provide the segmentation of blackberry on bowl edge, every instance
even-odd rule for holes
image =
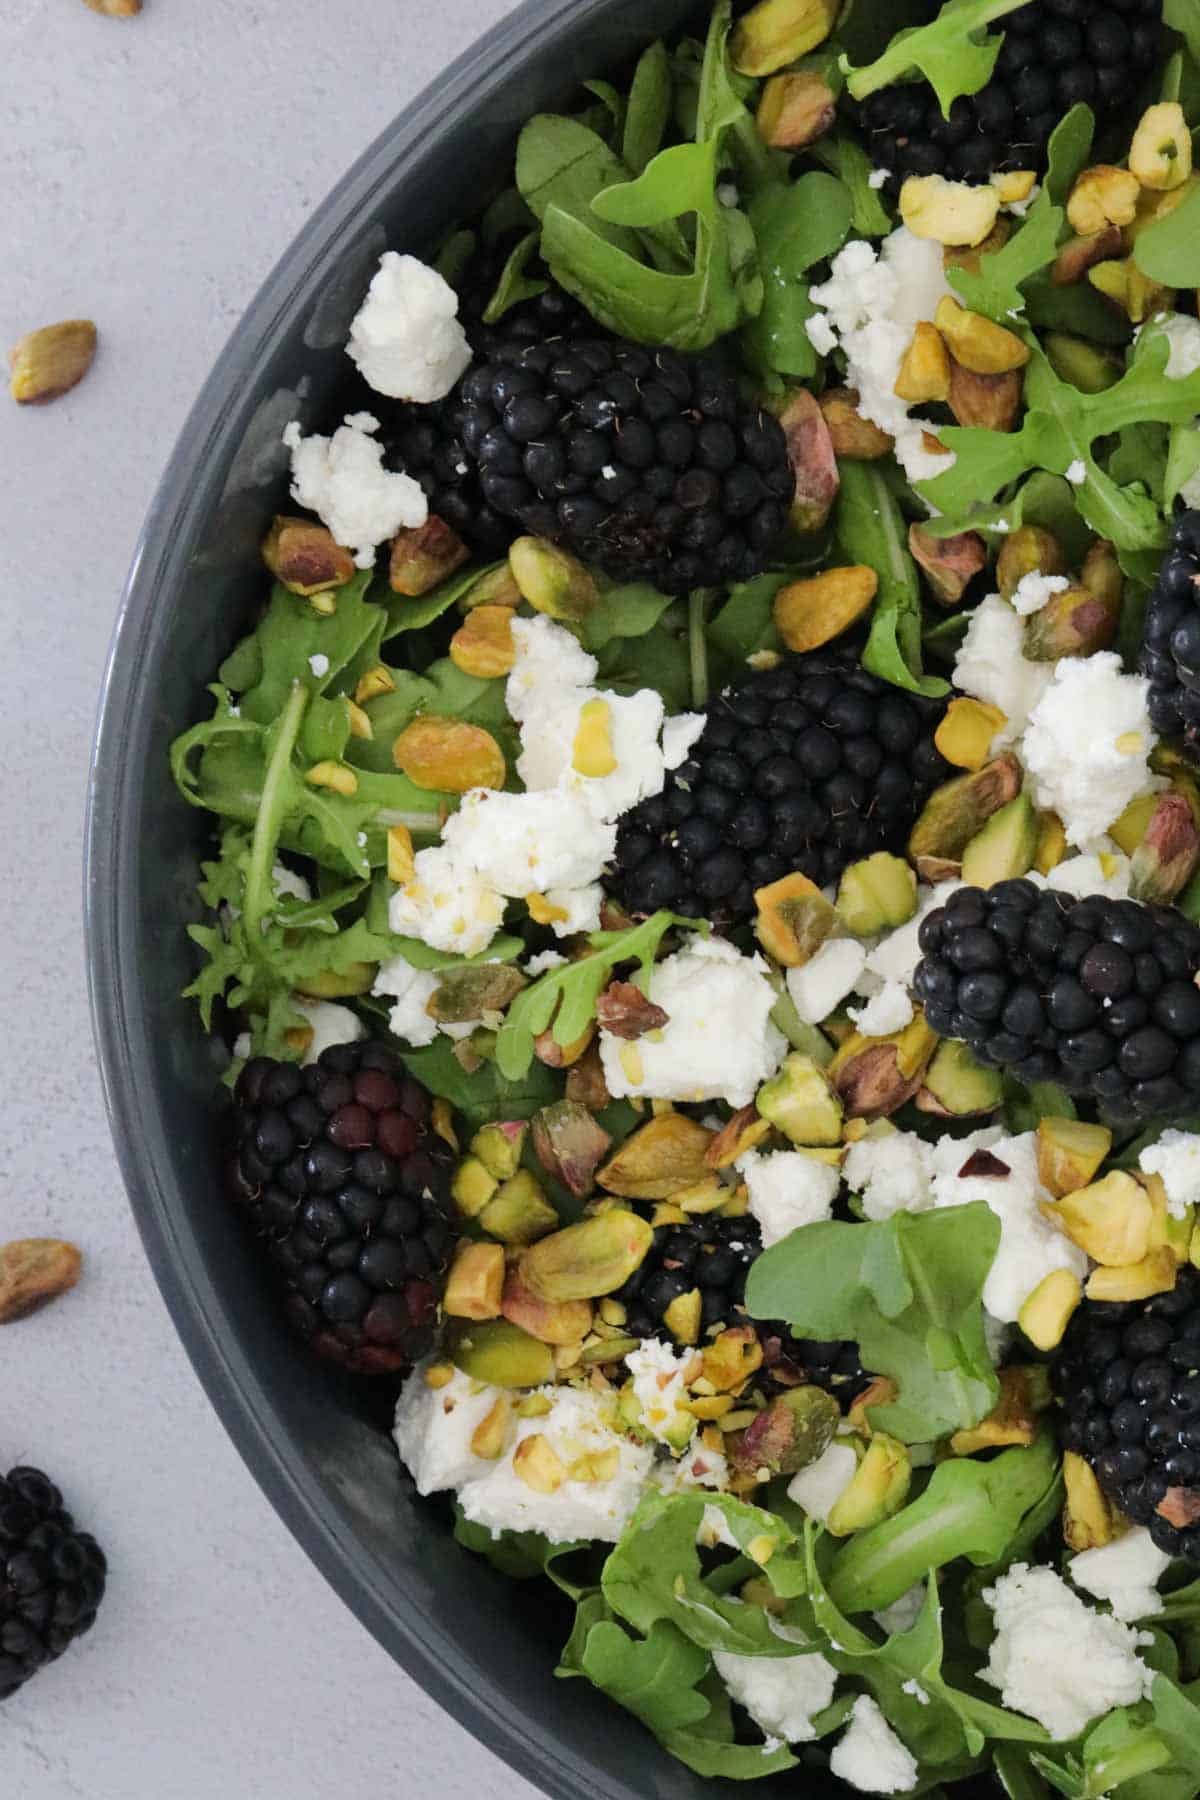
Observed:
[[[754,891],[798,870],[822,887],[837,880],[847,864],[877,851],[902,847],[929,793],[950,771],[932,741],[942,706],[896,688],[864,671],[850,651],[821,651],[789,658],[776,669],[755,673],[723,691],[707,709],[705,729],[683,765],[669,774],[663,791],[622,815],[609,887],[630,913],[649,913],[661,907],[730,923],[754,915]]]
[[[368,1041],[331,1046],[309,1067],[255,1057],[243,1068],[236,1087],[236,1145],[229,1178],[234,1198],[244,1206],[286,1285],[286,1313],[314,1350],[356,1373],[404,1371],[432,1346],[443,1277],[454,1241],[449,1198],[450,1150],[430,1129],[430,1096],[385,1045]]]
[[[19,1465],[0,1478],[0,1700],[6,1698],[92,1626],[105,1589],[107,1564],[104,1554],[93,1536],[77,1529],[57,1487],[38,1469]]]
[[[1141,667],[1149,681],[1148,708],[1152,725],[1165,738],[1185,741],[1195,755],[1200,739],[1200,511],[1185,511],[1176,518],[1168,550],[1146,606]]]

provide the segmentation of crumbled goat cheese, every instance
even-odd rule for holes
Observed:
[[[669,1443],[681,1403],[687,1396],[683,1373],[692,1359],[692,1353],[677,1354],[670,1345],[657,1339],[646,1339],[626,1359],[626,1366],[633,1379],[633,1393],[640,1409],[642,1425],[655,1439]]]
[[[1026,1298],[1046,1275],[1059,1268],[1071,1269],[1082,1281],[1089,1269],[1086,1254],[1042,1215],[1039,1206],[1053,1198],[1038,1180],[1036,1138],[1032,1132],[1007,1139],[988,1129],[965,1140],[944,1140],[934,1147],[933,1199],[935,1207],[951,1207],[983,1199],[1001,1222],[1001,1239],[983,1288],[983,1304],[994,1319],[1008,1323],[1015,1321]],[[1007,1175],[963,1175],[961,1171],[975,1148],[985,1148],[1008,1169]]]
[[[604,889],[598,881],[578,888],[554,887],[545,891],[545,898],[551,910],[550,924],[555,935],[561,938],[599,929],[601,922],[601,908],[605,899]]]
[[[601,1060],[608,1089],[613,1098],[645,1095],[682,1101],[725,1098],[733,1109],[749,1104],[758,1088],[779,1067],[787,1041],[769,1019],[777,998],[760,956],[744,956],[725,940],[696,938],[652,969],[648,997],[668,1014],[668,1024],[631,1042],[600,1031]],[[731,1035],[729,1021],[738,1020],[738,1031]]]
[[[830,1218],[841,1178],[839,1169],[799,1151],[783,1151],[767,1154],[750,1151],[737,1160],[736,1168],[748,1186],[749,1211],[760,1223],[763,1249],[768,1249],[800,1226]]]
[[[1002,204],[1002,211],[1007,212],[1020,219],[1024,219],[1037,200],[1042,190],[1041,184],[1035,183],[1029,194],[1022,200],[1007,201]],[[1009,317],[1020,317],[1019,313],[1010,310]]]
[[[502,1391],[480,1385],[458,1370],[444,1387],[432,1388],[424,1377],[430,1364],[422,1362],[413,1371],[402,1387],[395,1413],[394,1436],[400,1458],[407,1467],[421,1496],[460,1486],[487,1471],[491,1463],[476,1456],[469,1446],[474,1432],[492,1410]]]
[[[252,1049],[252,1038],[249,1031],[242,1031],[235,1038],[232,1048],[232,1054],[235,1059],[245,1060],[250,1057]]]
[[[1160,1176],[1164,1185],[1170,1214],[1177,1218],[1185,1217],[1189,1206],[1200,1203],[1200,1135],[1169,1128],[1163,1131],[1156,1142],[1140,1152],[1139,1165],[1143,1172]]]
[[[1160,315],[1143,327],[1138,334],[1139,343],[1144,336],[1165,337],[1170,347],[1164,374],[1171,380],[1183,380],[1200,370],[1200,320],[1185,314],[1170,313]]]
[[[610,1422],[611,1401],[592,1391],[555,1387],[537,1390],[552,1402],[547,1415],[516,1420],[513,1444],[500,1460],[486,1464],[487,1473],[467,1481],[458,1492],[465,1517],[497,1534],[506,1529],[538,1531],[555,1543],[586,1538],[615,1543],[641,1497],[654,1462],[654,1450],[614,1431]],[[553,1493],[538,1493],[523,1480],[514,1465],[514,1451],[526,1438],[541,1434],[562,1465],[567,1476]],[[618,1451],[618,1471],[607,1481],[585,1480],[570,1476],[570,1467],[581,1459],[614,1449]]]
[[[716,195],[720,204],[728,208],[737,207],[740,197],[737,185],[731,182],[720,182],[716,188]]]
[[[392,895],[389,905],[389,924],[393,933],[418,937],[430,947],[469,956],[479,953],[489,944],[501,922],[505,906],[504,899],[469,866],[459,861],[449,847],[441,845],[419,851],[414,860],[414,876]]]
[[[1134,1704],[1149,1694],[1154,1674],[1136,1653],[1138,1645],[1152,1641],[1148,1633],[1137,1633],[1128,1626],[1087,1606],[1052,1568],[1017,1563],[982,1595],[992,1609],[996,1633],[982,1679],[1000,1690],[1004,1705],[1037,1720],[1057,1742],[1076,1737],[1091,1720],[1117,1707]]]
[[[470,364],[472,352],[457,315],[458,295],[439,273],[414,257],[390,251],[383,254],[363,304],[352,323],[347,351],[370,387],[391,398],[427,404],[446,396]]]
[[[1067,1571],[1072,1582],[1099,1600],[1108,1602],[1115,1617],[1126,1622],[1143,1619],[1163,1611],[1163,1601],[1157,1590],[1157,1583],[1171,1564],[1171,1557],[1157,1548],[1145,1527],[1138,1526],[1112,1542],[1077,1554],[1069,1560]]]
[[[512,720],[521,723],[565,688],[586,688],[592,683],[598,671],[597,660],[586,652],[573,635],[543,614],[529,619],[514,618],[511,629],[514,643],[514,663],[506,684],[505,703]]]
[[[864,967],[865,974],[877,977],[881,983],[892,982],[911,987],[921,955],[919,940],[920,927],[926,917],[940,906],[963,884],[957,880],[947,880],[933,886],[920,888],[918,906],[913,918],[903,925],[884,935],[867,954]],[[866,992],[865,986],[860,982],[860,990]]]
[[[912,1001],[904,985],[896,981],[885,981],[882,987],[861,1007],[847,1009],[859,1032],[868,1037],[884,1037],[902,1030],[912,1021],[914,1014]]]
[[[322,653],[315,653],[308,658],[310,670],[315,678],[321,679],[328,673],[331,665],[328,657]]]
[[[832,1509],[855,1475],[858,1465],[857,1456],[851,1446],[834,1440],[818,1459],[792,1477],[787,1489],[788,1497],[810,1517],[824,1526]]]
[[[985,598],[971,617],[957,654],[953,674],[954,685],[964,693],[998,707],[1007,719],[992,741],[992,750],[1015,742],[1024,731],[1027,720],[1052,681],[1053,670],[1050,664],[1029,661],[1023,654],[1023,623],[1019,616],[998,593]]]
[[[389,471],[383,467],[383,446],[372,434],[379,429],[378,421],[368,414],[351,415],[329,438],[318,434],[304,438],[296,421],[287,426],[282,439],[292,452],[291,498],[318,515],[339,544],[353,550],[357,567],[371,568],[378,546],[402,528],[423,525],[428,517],[428,504],[422,488],[409,475]]]
[[[443,828],[443,843],[460,865],[470,868],[496,893],[516,898],[557,889],[577,889],[594,884],[615,851],[616,827],[598,820],[578,797],[565,791],[551,789],[532,793],[507,793],[477,788],[464,795],[459,811],[450,817]]]
[[[280,863],[274,863],[272,870],[272,887],[276,897],[291,896],[304,903],[313,899],[310,884],[303,876]]]
[[[679,767],[686,761],[691,749],[703,733],[707,721],[703,713],[685,712],[667,718],[662,728],[662,753],[665,770],[673,770]]]
[[[861,1197],[865,1217],[874,1222],[883,1222],[898,1212],[925,1210],[931,1203],[932,1164],[928,1145],[915,1134],[897,1130],[886,1130],[877,1135],[867,1135],[850,1146],[842,1169],[848,1188]]]
[[[713,1505],[707,1505],[704,1510],[697,1532],[696,1542],[699,1547],[712,1549],[721,1546],[740,1551],[740,1545],[730,1529],[725,1513],[722,1509]]]
[[[362,1021],[350,1008],[327,1001],[313,1001],[293,996],[291,1003],[307,1020],[313,1035],[303,1054],[303,1063],[307,1065],[316,1062],[324,1050],[332,1046],[361,1040],[367,1033]]]
[[[884,1795],[907,1793],[917,1786],[919,1775],[918,1763],[885,1718],[877,1702],[869,1695],[861,1695],[854,1701],[850,1724],[830,1753],[830,1770],[835,1776],[863,1792]]]
[[[917,1582],[889,1606],[873,1613],[874,1620],[888,1636],[905,1634],[915,1625],[926,1602],[927,1590],[925,1582]]]
[[[1043,609],[1056,594],[1067,590],[1071,584],[1065,576],[1045,575],[1038,571],[1032,571],[1021,578],[1009,601],[1016,612],[1023,616],[1029,616]]]
[[[561,953],[553,950],[545,950],[529,958],[523,966],[527,975],[534,978],[548,971],[565,965],[569,959]]]
[[[1104,651],[1085,658],[1064,658],[1054,665],[1052,680],[1030,715],[1022,745],[1022,756],[1038,807],[1058,813],[1069,842],[1084,849],[1105,832],[1133,799],[1157,785],[1147,760],[1157,741],[1147,710],[1148,681],[1142,676],[1124,674],[1120,656]]]
[[[433,972],[416,968],[401,955],[379,966],[372,992],[376,995],[393,997],[394,1001],[389,1013],[389,1027],[394,1035],[416,1049],[432,1043],[438,1032],[438,1025],[427,1009],[429,1001],[439,985],[439,979]]]
[[[881,254],[866,240],[853,240],[832,260],[830,281],[812,289],[812,303],[823,310],[808,321],[805,330],[821,355],[840,345],[847,360],[847,384],[857,390],[859,412],[895,439],[895,454],[911,481],[933,477],[953,465],[953,455],[932,453],[923,444],[923,432],[934,429],[929,421],[910,414],[908,406],[893,390],[917,322],[932,320],[940,297],[951,293],[943,267],[941,246],[901,228],[884,241]]]
[[[1065,479],[1073,485],[1081,485],[1087,480],[1087,470],[1085,462],[1081,459],[1075,459],[1068,467],[1065,472]]]
[[[914,1678],[902,1683],[902,1691],[917,1700],[920,1705],[930,1705],[930,1697],[924,1688]]]
[[[728,1487],[730,1472],[728,1462],[722,1452],[709,1450],[694,1441],[679,1455],[670,1460],[656,1462],[651,1469],[651,1484],[662,1492],[675,1493],[703,1489],[721,1491]]]
[[[662,791],[665,768],[659,737],[664,721],[664,703],[656,691],[646,688],[627,696],[574,687],[559,692],[520,724],[522,748],[516,770],[528,791],[558,788],[577,795],[599,819],[612,820],[641,800]],[[614,767],[607,775],[588,776],[575,767],[575,749],[583,707],[597,701],[608,707],[607,722]]]
[[[1071,894],[1079,899],[1094,894],[1117,898],[1127,897],[1130,891],[1131,867],[1128,857],[1116,850],[1102,850],[1093,854],[1071,856],[1054,867],[1045,878],[1045,885],[1049,888]]]
[[[816,1736],[813,1718],[831,1703],[838,1674],[822,1653],[816,1652],[788,1657],[745,1656],[717,1651],[713,1657],[715,1667],[733,1698],[742,1705],[766,1736],[779,1738],[789,1743],[809,1742]]]
[[[786,985],[801,1022],[816,1025],[825,1019],[855,986],[865,967],[866,949],[853,938],[834,939],[826,939],[806,964],[786,970]]]
[[[885,168],[877,168],[871,170],[868,176],[868,187],[874,190],[879,190],[887,186],[891,173]]]

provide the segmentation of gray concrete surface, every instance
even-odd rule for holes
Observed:
[[[111,1587],[94,1633],[0,1709],[0,1783],[8,1800],[324,1800],[365,1794],[530,1797],[534,1792],[440,1712],[355,1622],[280,1524],[240,1462],[186,1362],[145,1263],[109,1146],[88,1029],[80,919],[80,838],[94,703],[115,607],[141,518],[192,397],[257,284],[330,186],[394,112],[508,7],[500,0],[148,0],[139,19],[110,22],[75,0],[1,0],[0,22],[0,346],[55,318],[90,314],[100,325],[102,352],[83,387],[47,409],[17,409],[0,390],[0,614],[5,692],[0,708],[0,835],[4,889],[0,992],[0,1236],[65,1234],[85,1247],[88,1271],[78,1291],[0,1336],[0,1468],[25,1459],[50,1468],[111,1553]]]

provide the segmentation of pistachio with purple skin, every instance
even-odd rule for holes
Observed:
[[[1141,901],[1166,904],[1174,900],[1188,884],[1200,863],[1200,830],[1194,809],[1185,793],[1176,788],[1159,795],[1142,841],[1132,855],[1130,871],[1130,896]]]
[[[831,1444],[842,1414],[831,1394],[815,1386],[798,1386],[775,1398],[749,1425],[733,1449],[731,1459],[736,1472],[755,1475],[764,1470],[771,1475],[794,1474],[816,1461]]]
[[[578,1198],[592,1191],[596,1170],[611,1145],[611,1138],[585,1106],[565,1098],[541,1109],[532,1120],[532,1140],[534,1151],[546,1172],[564,1185]]]

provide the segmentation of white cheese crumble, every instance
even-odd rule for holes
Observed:
[[[1067,590],[1071,584],[1065,576],[1047,575],[1035,570],[1022,577],[1011,597],[1011,604],[1015,611],[1023,617],[1032,615],[1043,609],[1056,594]]]
[[[295,420],[284,430],[283,441],[291,449],[292,499],[317,514],[339,544],[353,550],[357,567],[371,568],[378,546],[402,528],[423,525],[428,517],[428,504],[422,488],[409,475],[389,471],[383,467],[383,446],[374,436],[380,425],[370,414],[350,415],[330,438],[317,434],[304,438]]]
[[[919,932],[922,923],[929,913],[941,906],[963,883],[957,880],[948,880],[920,890],[918,908],[913,918],[882,937],[866,956],[864,972],[884,983],[891,982],[911,986],[920,959]]]
[[[1139,1165],[1143,1172],[1160,1176],[1164,1185],[1169,1211],[1176,1219],[1185,1217],[1189,1206],[1200,1203],[1200,1135],[1170,1128],[1163,1131],[1155,1143],[1146,1147],[1140,1154]]]
[[[511,626],[514,644],[514,665],[506,683],[505,705],[513,721],[523,722],[530,713],[564,687],[588,687],[598,672],[598,664],[573,635],[544,615],[539,614],[532,618],[514,617]]]
[[[835,1776],[863,1792],[884,1795],[907,1793],[916,1787],[919,1777],[919,1764],[885,1718],[877,1702],[868,1695],[861,1695],[854,1701],[850,1724],[830,1753],[830,1770]]]
[[[868,176],[868,187],[877,191],[885,187],[888,183],[890,171],[883,168],[876,168],[871,170]]]
[[[996,1633],[982,1679],[999,1689],[1005,1706],[1037,1720],[1057,1742],[1076,1737],[1091,1720],[1115,1708],[1133,1704],[1148,1695],[1154,1675],[1135,1651],[1151,1637],[1087,1606],[1051,1567],[1018,1563],[982,1595],[992,1609]]]
[[[1164,374],[1171,380],[1182,380],[1200,370],[1200,320],[1184,314],[1160,314],[1138,333],[1139,340],[1146,335],[1166,337],[1170,347]]]
[[[736,1168],[746,1183],[749,1196],[749,1211],[760,1223],[763,1249],[768,1249],[801,1226],[830,1218],[841,1179],[838,1168],[798,1151],[783,1151],[767,1154],[751,1150],[737,1160]]]
[[[439,984],[438,977],[430,971],[416,968],[401,955],[379,966],[372,990],[373,994],[393,998],[389,1016],[389,1027],[394,1035],[416,1049],[432,1043],[438,1032],[438,1026],[427,1010],[428,1003]]]
[[[458,859],[448,846],[441,845],[419,851],[414,860],[414,876],[393,894],[389,903],[389,928],[399,935],[416,936],[431,947],[468,956],[479,953],[490,943],[503,917],[505,899]]]
[[[1065,471],[1065,479],[1073,485],[1081,485],[1087,480],[1087,471],[1085,462],[1081,459],[1074,459]]]
[[[724,940],[695,937],[651,971],[648,997],[668,1014],[668,1024],[634,1041],[623,1040],[601,1030],[600,1051],[607,1088],[614,1098],[644,1096],[685,1101],[725,1098],[733,1109],[749,1104],[758,1088],[780,1065],[787,1041],[769,1019],[777,997],[761,957],[743,955]],[[730,1033],[730,1020],[738,1021],[737,1033]]]
[[[327,1001],[306,999],[293,995],[291,1003],[307,1020],[313,1035],[303,1054],[303,1063],[307,1065],[316,1062],[324,1050],[335,1045],[360,1041],[367,1033],[362,1021],[350,1008]]]
[[[1018,740],[1030,715],[1049,686],[1054,672],[1051,665],[1027,660],[1023,653],[1023,622],[1018,615],[998,593],[985,598],[971,617],[957,654],[953,674],[954,685],[964,693],[993,705],[1005,714],[1006,721],[992,741],[991,751]]]
[[[742,1705],[767,1737],[795,1743],[811,1741],[816,1735],[813,1720],[832,1700],[838,1673],[819,1651],[788,1657],[744,1656],[716,1650],[712,1659],[731,1696]]]
[[[393,1433],[401,1460],[407,1467],[421,1496],[460,1486],[486,1471],[491,1465],[474,1454],[469,1446],[474,1432],[493,1409],[502,1391],[476,1382],[457,1369],[447,1385],[434,1389],[424,1379],[429,1363],[419,1364],[403,1384],[396,1410]]]
[[[861,1197],[865,1218],[874,1222],[885,1221],[897,1212],[922,1210],[930,1204],[931,1160],[927,1144],[915,1134],[889,1128],[862,1138],[850,1146],[842,1169],[849,1189]]]
[[[1115,1618],[1127,1622],[1142,1619],[1163,1611],[1163,1602],[1156,1585],[1171,1564],[1170,1556],[1159,1550],[1145,1527],[1136,1527],[1111,1543],[1076,1554],[1068,1562],[1068,1573],[1072,1582],[1099,1600],[1109,1602]]]
[[[916,1699],[919,1705],[930,1705],[930,1697],[924,1688],[914,1678],[902,1683],[902,1691]]]
[[[888,1636],[905,1634],[915,1625],[924,1607],[927,1595],[925,1582],[918,1582],[908,1589],[889,1606],[873,1613],[874,1620]]]
[[[304,876],[280,863],[274,863],[272,870],[272,885],[274,894],[278,898],[290,896],[303,903],[309,902],[312,898],[311,886]]]
[[[825,941],[805,964],[786,970],[786,985],[801,1022],[815,1025],[824,1020],[854,988],[865,967],[867,955],[865,947],[854,938],[830,938]]]
[[[439,273],[414,257],[390,251],[383,254],[362,306],[352,323],[347,351],[370,386],[387,397],[428,404],[448,395],[471,361],[471,349],[457,315],[458,295]]]
[[[896,456],[911,481],[934,477],[953,465],[953,455],[932,453],[923,444],[923,432],[935,429],[930,421],[910,414],[908,406],[893,390],[917,323],[932,320],[939,300],[951,292],[943,267],[941,246],[931,240],[920,240],[903,226],[884,241],[881,254],[866,240],[853,240],[832,260],[830,281],[811,289],[812,303],[823,310],[808,321],[805,329],[818,352],[825,355],[839,345],[847,360],[847,384],[857,391],[859,413],[894,438]]]
[[[673,770],[679,767],[686,761],[691,749],[703,733],[706,723],[705,714],[693,712],[684,712],[667,718],[662,729],[662,753],[665,770]]]
[[[683,1374],[692,1358],[692,1353],[677,1354],[670,1345],[658,1339],[646,1339],[626,1359],[626,1366],[633,1379],[633,1393],[640,1409],[642,1427],[654,1438],[669,1443],[681,1401],[688,1397]]]
[[[1129,858],[1115,849],[1101,850],[1091,854],[1072,856],[1055,866],[1045,878],[1045,885],[1049,888],[1071,894],[1078,898],[1096,894],[1116,898],[1126,898],[1130,892],[1131,868]]]
[[[328,656],[322,653],[313,653],[308,659],[310,670],[315,678],[321,679],[328,673],[331,665]]]
[[[1104,651],[1085,658],[1064,658],[1054,665],[1052,680],[1030,715],[1022,745],[1022,755],[1038,807],[1058,813],[1069,842],[1084,849],[1105,832],[1135,797],[1154,788],[1157,780],[1150,771],[1147,760],[1157,741],[1147,710],[1148,681],[1143,676],[1124,674],[1120,656]]]
[[[562,789],[515,794],[477,788],[464,795],[459,811],[450,817],[443,828],[443,845],[460,865],[469,868],[497,894],[519,898],[556,889],[584,888],[597,882],[603,868],[615,851],[616,827],[598,820],[578,797]]]
[[[549,949],[538,953],[527,960],[523,965],[526,975],[534,978],[550,970],[564,966],[568,960],[562,953]]]
[[[849,1007],[849,1015],[860,1033],[867,1037],[885,1037],[902,1030],[911,1023],[914,1013],[912,1001],[904,985],[895,980],[886,980],[879,991],[870,998],[863,1007]]]
[[[834,1440],[818,1459],[792,1477],[787,1488],[788,1497],[810,1517],[824,1526],[834,1506],[856,1473],[859,1461],[851,1445]]]
[[[1042,1215],[1039,1206],[1053,1198],[1038,1179],[1035,1133],[1005,1138],[989,1127],[965,1140],[942,1139],[933,1149],[932,1197],[935,1207],[951,1207],[983,1199],[1001,1222],[1001,1239],[983,1288],[983,1304],[994,1319],[1007,1323],[1015,1321],[1026,1298],[1046,1275],[1062,1267],[1071,1270],[1082,1280],[1089,1269],[1086,1254]],[[960,1174],[975,1148],[986,1149],[1008,1169],[1006,1175]]]
[[[516,1419],[513,1443],[501,1459],[485,1464],[486,1473],[467,1481],[458,1492],[465,1517],[497,1534],[504,1529],[539,1531],[554,1543],[587,1538],[614,1543],[637,1506],[654,1462],[654,1450],[614,1431],[608,1417],[611,1401],[594,1392],[558,1386],[536,1390],[552,1402],[546,1415]],[[552,1493],[538,1493],[517,1474],[512,1457],[518,1443],[540,1433],[568,1474]],[[572,1477],[568,1471],[581,1460],[614,1449],[618,1450],[618,1472],[605,1482]]]
[[[662,791],[666,764],[658,740],[664,724],[664,704],[658,692],[646,688],[627,696],[574,686],[548,697],[521,725],[522,750],[517,762],[517,772],[528,791],[556,788],[578,795],[598,818],[611,821],[641,800]],[[615,766],[607,775],[588,776],[575,767],[575,748],[584,706],[598,701],[607,708],[608,735]]]

